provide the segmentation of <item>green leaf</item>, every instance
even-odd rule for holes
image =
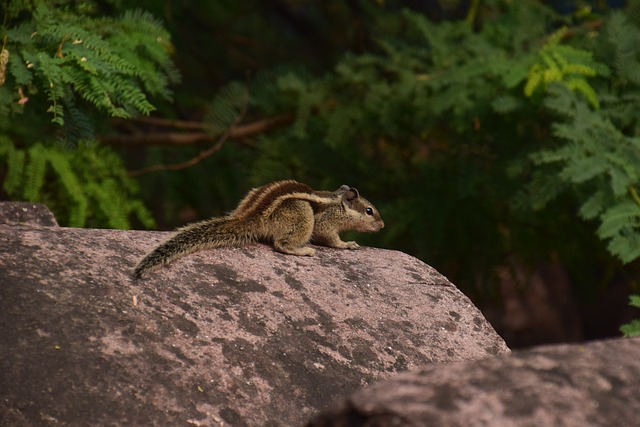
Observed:
[[[35,202],[39,200],[40,192],[43,186],[46,169],[46,150],[41,144],[37,144],[28,149],[28,158],[25,170],[25,177],[24,190],[23,194],[26,200],[31,202]]]
[[[574,157],[566,159],[566,165],[561,172],[561,176],[568,181],[577,184],[583,183],[587,181],[603,174],[608,170],[608,165],[600,158],[595,156],[587,157],[583,157],[578,153],[574,153]]]
[[[54,170],[72,202],[69,208],[69,214],[68,225],[72,227],[80,227],[84,226],[86,220],[88,204],[88,200],[84,193],[82,186],[78,180],[76,175],[72,169],[68,153],[57,150],[49,150],[47,153],[47,158],[53,170]]]
[[[580,208],[579,213],[583,218],[589,220],[594,219],[599,216],[606,206],[606,204],[609,200],[609,198],[606,191],[600,190],[594,193],[582,204]]]
[[[601,225],[598,229],[598,235],[602,238],[607,238],[615,236],[625,229],[636,227],[640,225],[640,207],[634,201],[630,200],[614,205],[606,209],[600,217],[601,221]]]
[[[623,263],[629,263],[640,257],[640,234],[636,231],[628,229],[620,230],[620,233],[613,235],[607,246],[610,253],[618,257]]]
[[[248,100],[246,86],[239,82],[232,82],[219,90],[210,106],[208,111],[203,120],[207,125],[207,131],[213,135],[219,135],[226,131],[239,117]]]
[[[633,337],[639,337],[640,335],[640,319],[636,319],[620,327],[620,331],[624,334],[624,336],[628,338]]]
[[[491,104],[491,107],[498,113],[502,114],[506,114],[511,113],[521,106],[521,102],[519,98],[511,95],[497,96]]]

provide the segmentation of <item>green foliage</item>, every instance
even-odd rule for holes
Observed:
[[[566,36],[568,29],[565,26],[550,36],[548,40],[539,52],[540,61],[532,65],[529,71],[524,91],[525,96],[531,97],[538,88],[544,90],[552,83],[560,83],[569,90],[581,93],[594,108],[599,108],[599,100],[595,90],[588,82],[588,78],[609,75],[609,68],[605,65],[594,60],[591,52],[560,44],[562,38]]]
[[[560,147],[540,151],[531,157],[537,165],[552,164],[559,168],[554,180],[550,185],[580,193],[584,199],[579,203],[578,211],[583,218],[589,220],[597,218],[601,221],[597,233],[602,240],[609,240],[608,248],[611,253],[617,256],[624,262],[630,262],[640,257],[640,201],[637,197],[635,188],[640,182],[640,139],[625,135],[607,116],[607,105],[602,106],[604,111],[592,110],[584,101],[568,91],[557,88],[546,105],[564,118],[560,121],[556,122],[552,128],[554,136],[568,142]],[[554,196],[560,193],[552,190],[547,193]]]
[[[168,84],[177,80],[177,75],[168,57],[170,47],[168,34],[157,20],[147,13],[141,11],[125,12],[120,18],[100,17],[94,18],[77,12],[70,7],[55,7],[45,1],[37,1],[33,4],[25,3],[7,13],[2,30],[3,52],[9,52],[9,64],[6,75],[7,85],[23,89],[22,98],[37,94],[45,97],[52,122],[62,126],[66,120],[73,120],[77,114],[74,99],[81,98],[102,113],[115,117],[129,118],[136,114],[148,114],[155,109],[147,98],[147,94],[169,97]],[[1,100],[4,104],[10,104],[14,99],[9,97]],[[84,123],[74,123],[86,131]],[[30,18],[24,19],[25,14]]]
[[[235,122],[245,108],[247,102],[245,93],[246,91],[241,82],[233,82],[222,89],[213,102],[209,112],[204,118],[204,121],[207,125],[207,130],[213,134],[221,134]]]
[[[4,197],[46,202],[63,224],[74,226],[86,225],[129,228],[132,214],[145,226],[153,226],[150,214],[136,197],[137,190],[134,183],[128,178],[122,162],[115,153],[94,143],[97,129],[104,133],[109,126],[108,117],[127,119],[139,115],[147,115],[155,109],[150,97],[170,98],[169,85],[177,81],[178,75],[169,57],[172,48],[168,33],[154,16],[142,11],[126,11],[116,18],[101,13],[97,2],[43,1],[28,1],[3,2],[4,14],[0,32],[0,176],[4,176]]]
[[[595,90],[572,92],[570,87],[558,85],[546,87],[548,96],[545,105],[558,119],[552,126],[553,135],[565,143],[537,153],[531,157],[537,165],[550,164],[555,165],[557,172],[554,185],[568,189],[582,199],[578,208],[581,216],[588,220],[597,219],[601,222],[596,232],[600,238],[608,241],[608,250],[626,263],[640,258],[640,199],[637,194],[637,187],[640,183],[640,140],[637,136],[639,124],[635,111],[640,107],[638,100],[640,80],[634,80],[632,70],[640,65],[635,55],[635,45],[630,41],[640,39],[640,27],[621,13],[614,13],[602,32],[606,37],[593,51],[604,60],[611,60],[613,72],[606,84],[599,84],[597,94]],[[605,65],[593,61],[591,68],[607,69]],[[597,95],[601,101],[593,102],[592,95]],[[576,96],[576,92],[581,92],[584,97]]]
[[[95,226],[105,226],[113,228],[131,228],[130,219],[133,215],[144,227],[154,227],[154,222],[149,212],[136,197],[138,192],[136,183],[125,176],[125,170],[121,160],[114,152],[106,148],[82,144],[78,148],[68,149],[59,146],[49,147],[39,143],[33,145],[27,150],[18,149],[6,138],[0,136],[0,159],[6,163],[7,169],[3,189],[10,196],[16,199],[45,202],[55,211],[65,214],[59,220],[72,227]],[[49,191],[54,187],[57,191]]]
[[[636,319],[629,323],[621,326],[620,330],[624,335],[626,337],[636,337],[640,336],[640,319]],[[640,308],[640,295],[630,295],[630,305],[634,307]]]

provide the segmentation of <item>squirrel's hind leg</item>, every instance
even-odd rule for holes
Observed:
[[[287,200],[273,212],[268,221],[278,225],[272,228],[272,232],[273,246],[277,251],[288,254],[302,256],[311,256],[315,255],[315,249],[306,246],[310,241],[314,225],[314,216],[313,211],[308,202],[300,200]]]
[[[300,256],[314,256],[316,251],[312,248],[307,246],[299,247],[291,247],[285,244],[281,244],[274,241],[274,247],[277,251],[282,253]]]

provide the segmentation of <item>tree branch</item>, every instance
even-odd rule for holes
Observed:
[[[193,166],[214,153],[220,150],[229,137],[229,128],[218,140],[216,143],[206,150],[201,151],[198,155],[186,161],[180,163],[165,165],[167,164],[159,164],[153,165],[137,170],[130,171],[126,174],[131,177],[136,177],[148,173],[166,170],[174,171],[184,169]]]
[[[157,132],[139,133],[128,135],[107,136],[100,138],[101,142],[108,145],[125,145],[129,144],[136,145],[190,145],[202,142],[209,142],[216,141],[220,135],[212,135],[202,131],[200,132]],[[240,139],[267,132],[275,128],[287,125],[294,121],[294,114],[285,114],[280,116],[259,120],[243,125],[235,124],[226,130],[224,134],[227,139]],[[197,122],[178,121],[154,118],[144,118],[141,122],[163,126],[174,127],[184,129],[204,129],[204,124]]]
[[[204,123],[195,121],[190,121],[174,119],[170,119],[155,117],[136,117],[132,119],[120,119],[116,121],[116,123],[127,122],[133,121],[134,122],[155,126],[171,128],[193,130],[198,130],[202,131],[205,127]]]
[[[224,144],[229,138],[233,130],[238,128],[238,123],[245,117],[248,106],[248,94],[245,90],[245,101],[242,110],[235,119],[234,121],[219,138],[216,143],[207,149],[202,151],[194,157],[184,162],[166,165],[164,164],[158,164],[128,172],[127,176],[134,177],[139,176],[147,173],[166,170],[181,170],[193,166],[221,149]]]

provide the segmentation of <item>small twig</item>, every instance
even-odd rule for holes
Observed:
[[[127,176],[134,177],[153,172],[168,170],[174,171],[188,168],[197,164],[221,149],[225,142],[229,139],[232,129],[237,126],[246,114],[248,106],[248,89],[245,92],[245,101],[241,111],[230,126],[226,130],[219,138],[216,143],[206,150],[202,151],[194,157],[184,162],[173,164],[158,164],[128,172]]]
[[[640,196],[639,196],[635,187],[630,185],[628,188],[628,190],[633,199],[638,206],[640,206]]]
[[[472,0],[467,13],[467,17],[466,15],[465,20],[469,25],[474,25],[478,12],[480,4],[480,0]]]

